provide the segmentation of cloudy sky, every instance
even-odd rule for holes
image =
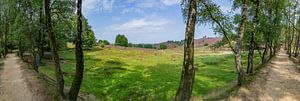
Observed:
[[[113,42],[117,34],[122,34],[126,35],[131,43],[156,43],[165,41],[170,40],[180,40],[184,39],[184,32],[185,26],[182,15],[181,11],[180,2],[182,0],[83,0],[83,11],[85,16],[88,20],[89,24],[91,25],[97,39],[104,39]],[[202,26],[198,25],[196,32],[196,38],[200,38],[206,35],[207,36],[214,37],[216,36],[211,29],[210,25]],[[231,6],[231,0],[212,0],[221,5],[222,11],[229,11]]]

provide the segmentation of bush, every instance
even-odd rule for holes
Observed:
[[[116,37],[115,41],[115,45],[120,46],[128,47],[128,43],[129,45],[127,37],[124,35],[120,35],[119,33]]]
[[[210,44],[206,43],[205,42],[204,46],[208,46]]]
[[[165,44],[160,44],[160,49],[167,49],[167,45]]]
[[[110,45],[109,41],[105,40],[100,40],[99,39],[98,44],[103,45]]]

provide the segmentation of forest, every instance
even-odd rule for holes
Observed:
[[[181,13],[185,27],[182,40],[157,43],[130,43],[131,39],[124,34],[118,34],[113,42],[101,38],[97,40],[97,34],[92,28],[82,11],[85,0],[0,0],[0,101],[61,101],[65,100],[76,101],[166,101],[174,100],[179,101],[225,100],[234,101],[300,101],[300,76],[299,72],[300,60],[300,46],[300,1],[296,0],[228,0],[225,2],[232,2],[230,14],[223,12],[217,0],[180,0]],[[210,24],[215,34],[221,37],[220,41],[211,45],[206,42],[204,46],[196,47],[196,30],[208,30],[197,26]]]

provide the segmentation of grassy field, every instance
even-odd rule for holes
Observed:
[[[85,71],[83,83],[81,88],[81,92],[95,95],[99,99],[106,100],[172,100],[174,97],[179,84],[182,65],[182,50],[151,50],[131,48],[124,48],[108,47],[103,49],[98,49],[88,50],[84,52],[85,58]],[[200,55],[196,55],[195,62],[197,70],[193,93],[193,96],[198,97],[205,96],[215,89],[228,87],[230,83],[236,79],[233,55],[229,54],[225,55],[210,55],[207,53]],[[60,51],[61,64],[64,74],[65,82],[67,86],[70,86],[72,81],[75,68],[75,58],[73,50]],[[54,65],[49,61],[44,61],[44,62],[40,69],[41,72],[54,78]],[[244,55],[242,59],[246,62],[246,58]],[[257,60],[254,64],[259,64]],[[245,67],[246,63],[244,63]]]

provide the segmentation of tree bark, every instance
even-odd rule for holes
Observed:
[[[5,21],[4,26],[4,46],[3,44],[4,50],[4,56],[3,54],[4,58],[5,58],[7,54],[8,51],[7,46],[7,35],[9,27],[9,24],[7,24],[8,22],[7,23],[8,18],[7,17],[7,12],[9,11],[4,10],[5,19],[4,23]]]
[[[289,46],[289,54],[288,52],[289,58],[291,58],[292,54],[292,46],[294,39],[294,32],[293,30],[292,34]],[[294,31],[294,28],[293,29]]]
[[[262,63],[265,64],[267,61],[266,56],[268,52],[268,42],[269,44],[268,39],[266,43],[265,42],[265,47],[263,53],[262,59]]]
[[[242,19],[240,24],[239,29],[238,35],[235,48],[235,53],[234,51],[235,58],[236,70],[238,74],[237,73],[238,78],[237,76],[238,82],[238,86],[241,86],[243,82],[244,78],[244,71],[243,69],[241,57],[242,43],[245,27],[247,19],[247,0],[242,0]]]
[[[38,41],[38,66],[39,66],[41,62],[44,55],[44,47],[45,35],[44,33],[45,31],[44,32],[45,28],[44,24],[45,26],[43,12],[43,7],[41,6],[39,13],[40,13],[39,16],[39,25],[40,23],[39,32],[38,38],[39,36]]]
[[[296,40],[295,48],[295,52],[294,56],[297,57],[298,57],[299,52],[298,51],[299,47],[298,47],[300,39],[300,34],[298,34]]]
[[[72,84],[69,94],[69,99],[72,101],[76,101],[77,99],[78,94],[80,90],[80,88],[82,81],[84,70],[84,59],[82,47],[82,10],[82,0],[78,0],[77,3],[77,30],[76,45],[76,49],[75,53],[76,57],[76,72],[75,77]]]
[[[257,29],[257,25],[259,21],[259,0],[254,0],[255,10],[255,14],[253,20],[253,29],[251,33],[250,40],[251,38],[250,43],[248,56],[248,60],[247,73],[249,74],[253,74],[253,60],[254,54],[255,42],[254,38],[255,40],[255,34]]]
[[[60,65],[58,52],[56,44],[56,39],[55,34],[52,29],[51,18],[51,17],[50,0],[45,0],[44,2],[46,17],[46,28],[49,36],[51,49],[52,51],[52,58],[55,63],[56,83],[57,81],[57,90],[58,94],[64,98],[65,97],[64,94],[64,81]]]
[[[267,60],[271,60],[271,59],[273,56],[273,47],[272,49],[273,45],[273,41],[270,41],[269,46],[269,59]],[[271,39],[270,38],[270,40],[271,40]]]
[[[31,52],[33,60],[33,61],[32,65],[35,71],[38,72],[38,66],[37,57],[35,49],[35,40],[32,29],[33,29],[33,20],[32,22],[33,18],[32,20],[33,13],[32,4],[32,0],[29,0],[29,10],[28,8],[29,16],[29,20],[28,22],[29,26],[28,24],[29,32],[29,38],[31,46]]]
[[[197,1],[195,0],[189,0],[188,3],[189,8],[188,9],[188,14],[186,28],[185,37],[184,52],[184,56],[183,67],[182,71],[180,84],[176,94],[175,101],[188,101],[191,99],[192,93],[192,89],[195,76],[194,57],[194,35],[196,22],[197,6]]]

